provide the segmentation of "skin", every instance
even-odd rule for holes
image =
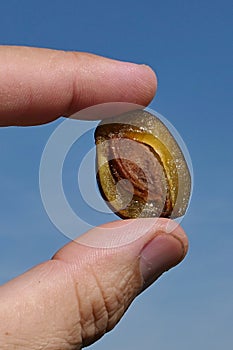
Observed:
[[[79,349],[94,342],[116,325],[133,300],[137,296],[164,272],[178,264],[184,257],[188,248],[187,238],[181,227],[174,225],[170,233],[165,232],[169,221],[164,219],[154,222],[150,219],[130,221],[130,229],[121,220],[105,225],[104,229],[112,228],[119,236],[141,231],[141,237],[137,240],[121,247],[108,249],[83,246],[78,240],[71,242],[56,252],[52,259],[37,266],[20,276],[0,287],[0,349],[34,350],[38,349],[61,350]],[[89,106],[105,102],[131,102],[145,106],[149,104],[156,92],[157,82],[154,72],[147,66],[120,62],[85,53],[69,52],[21,47],[0,47],[0,126],[23,126],[38,125],[50,122],[62,115],[70,115]],[[97,227],[85,235],[96,237],[104,242]],[[152,247],[150,253],[150,261],[145,258],[146,247]]]

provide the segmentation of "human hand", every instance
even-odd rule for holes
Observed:
[[[112,228],[120,236],[129,235],[136,231],[141,233],[141,237],[132,243],[116,248],[104,249],[85,246],[75,241],[68,244],[56,253],[52,259],[39,265],[0,287],[0,349],[35,350],[39,349],[62,350],[79,349],[92,343],[116,325],[134,298],[160,276],[164,272],[179,263],[186,254],[188,246],[187,238],[181,228],[175,224],[170,233],[166,231],[168,222],[171,228],[172,223],[165,219],[139,219],[128,221],[131,225],[125,225],[126,221],[118,221],[104,225],[102,230]],[[49,122],[63,115],[70,115],[90,105],[107,102],[131,102],[146,106],[154,96],[156,88],[156,77],[149,67],[127,63],[123,63],[84,53],[72,53],[50,50],[16,47],[0,47],[0,126],[23,125],[37,125]],[[99,241],[104,240],[97,228],[85,234],[95,236]]]

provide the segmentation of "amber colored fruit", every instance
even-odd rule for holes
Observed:
[[[119,216],[123,218],[152,217],[159,217],[176,218],[184,215],[189,202],[191,186],[191,176],[186,161],[178,144],[166,126],[156,117],[147,111],[143,110],[135,110],[113,118],[102,121],[97,127],[95,133],[95,139],[97,151],[97,180],[101,194],[111,209]]]

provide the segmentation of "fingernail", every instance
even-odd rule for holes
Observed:
[[[143,290],[147,288],[150,285],[163,273],[176,265],[183,259],[184,255],[184,249],[182,243],[172,235],[164,234],[160,234],[150,241],[143,249],[141,253],[140,261],[140,265],[142,276],[144,280]]]

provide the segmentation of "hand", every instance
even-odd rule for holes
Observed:
[[[41,349],[60,350],[79,349],[92,343],[116,325],[134,298],[160,276],[164,272],[179,263],[187,253],[188,241],[180,226],[175,226],[171,233],[166,233],[168,220],[160,219],[157,223],[151,219],[138,219],[125,226],[125,221],[119,221],[104,225],[102,229],[110,227],[117,231],[119,235],[127,235],[139,230],[142,234],[141,238],[125,246],[109,249],[91,248],[74,241],[68,244],[56,253],[52,259],[39,265],[4,285],[0,289],[0,349]],[[89,54],[17,47],[0,47],[0,126],[21,125],[35,125],[49,122],[63,115],[70,115],[79,110],[98,103],[118,101],[135,103],[146,106],[154,96],[156,88],[156,79],[152,70],[147,66],[119,62]],[[97,235],[99,241],[103,239],[96,228],[85,235]]]

